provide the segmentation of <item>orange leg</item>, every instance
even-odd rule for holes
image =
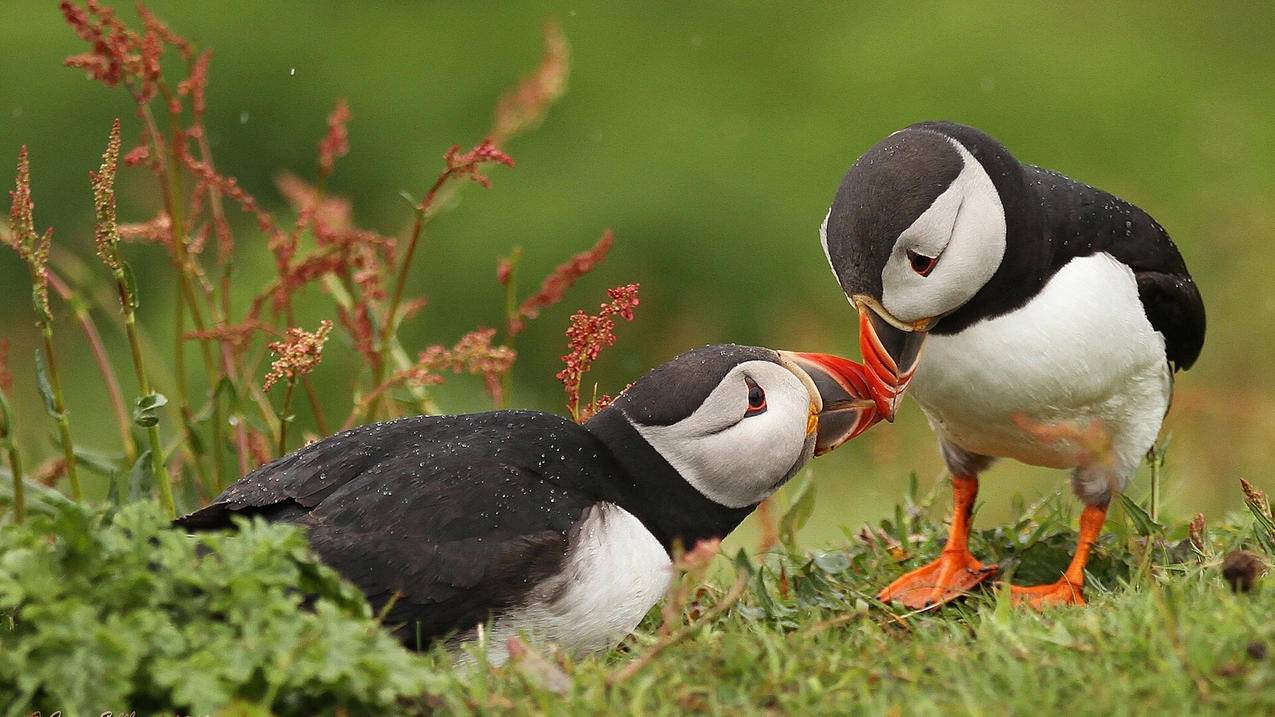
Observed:
[[[885,602],[896,601],[909,608],[918,609],[948,602],[967,593],[971,589],[994,575],[998,568],[994,565],[983,566],[968,550],[968,540],[972,511],[978,490],[978,478],[972,475],[954,475],[952,479],[954,512],[947,543],[940,557],[931,563],[901,576],[878,594],[878,599]]]
[[[1107,504],[1096,506],[1086,506],[1081,514],[1079,535],[1076,551],[1068,567],[1061,578],[1056,583],[1030,587],[1010,586],[1012,598],[1016,604],[1027,604],[1038,608],[1050,605],[1085,605],[1082,593],[1085,569],[1092,546],[1097,540],[1105,521],[1107,510]]]

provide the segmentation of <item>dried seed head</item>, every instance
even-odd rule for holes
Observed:
[[[209,328],[202,331],[193,331],[183,334],[184,338],[190,340],[216,341],[227,346],[235,353],[239,353],[248,346],[254,333],[265,330],[264,324],[252,319],[247,319],[243,323]]]
[[[212,54],[211,49],[206,49],[199,55],[191,69],[189,76],[178,83],[178,93],[183,96],[190,96],[192,112],[197,122],[204,115],[206,108],[205,94],[208,80],[208,70]]]
[[[15,180],[15,189],[10,192],[11,203],[10,216],[10,233],[7,237],[6,243],[26,261],[30,264],[30,254],[33,250],[36,235],[33,218],[34,203],[31,196],[29,159],[27,147],[24,145],[20,148]]]
[[[515,335],[520,332],[525,325],[523,320],[538,318],[540,311],[561,301],[568,289],[582,277],[595,269],[606,257],[614,242],[613,233],[608,228],[602,235],[593,247],[576,255],[556,268],[542,283],[538,291],[523,302],[509,328],[511,334]]]
[[[53,229],[49,227],[36,243],[30,257],[30,263],[33,280],[33,298],[36,310],[40,313],[42,320],[51,320],[51,314],[48,295],[48,277],[47,266],[50,254]]]
[[[138,3],[137,10],[147,32],[154,34],[166,44],[176,48],[184,59],[188,60],[193,56],[194,50],[193,46],[189,40],[173,32],[165,23],[154,16],[143,3]]]
[[[630,284],[608,290],[609,303],[601,305],[599,314],[589,315],[579,310],[572,316],[566,334],[568,341],[568,353],[561,356],[565,367],[555,375],[563,383],[567,398],[567,410],[578,419],[580,383],[584,374],[588,371],[603,349],[615,343],[615,315],[630,321],[634,318],[634,309],[639,303],[638,294],[639,284]]]
[[[484,139],[481,143],[467,152],[460,152],[460,145],[454,145],[445,152],[444,159],[447,166],[444,177],[448,179],[457,178],[467,178],[479,184],[485,188],[490,186],[490,179],[479,171],[480,165],[494,163],[513,167],[515,163],[511,157],[496,147],[492,139]]]
[[[544,51],[540,64],[532,74],[522,79],[517,86],[502,95],[495,109],[492,125],[492,138],[502,143],[514,135],[539,124],[552,104],[564,93],[570,68],[569,47],[559,25],[549,20],[544,26]]]
[[[1253,553],[1241,549],[1227,554],[1222,562],[1221,573],[1234,592],[1241,593],[1250,592],[1265,571],[1266,567],[1262,559]]]
[[[501,257],[498,259],[496,275],[498,283],[502,286],[507,286],[512,279],[515,265],[511,257]]]
[[[615,399],[611,396],[605,393],[600,396],[592,400],[580,408],[579,419],[582,422],[586,422],[595,415],[611,404]]]
[[[319,156],[318,161],[319,175],[325,177],[330,175],[337,159],[346,155],[349,150],[347,124],[352,117],[345,99],[340,99],[327,119],[327,133],[319,144]]]
[[[320,363],[323,346],[333,326],[331,321],[323,320],[316,332],[307,332],[299,328],[289,328],[285,340],[269,344],[269,348],[277,357],[272,363],[271,368],[265,377],[263,385],[264,390],[268,390],[278,381],[282,379],[292,382],[301,376],[310,373]]]
[[[119,233],[117,223],[114,185],[117,169],[121,144],[120,129],[120,121],[117,117],[113,124],[107,147],[102,157],[102,164],[97,172],[90,171],[90,178],[94,196],[94,205],[96,218],[95,229],[95,241],[98,255],[106,266],[114,272],[122,271],[123,267],[118,252]]]
[[[141,223],[135,223],[117,224],[117,230],[118,238],[125,241],[154,243],[172,248],[171,221],[165,212],[161,211],[149,221]]]
[[[49,317],[47,266],[51,244],[52,229],[47,230],[42,236],[36,233],[33,219],[34,203],[31,195],[29,159],[27,149],[24,145],[20,149],[15,181],[15,189],[11,191],[10,232],[0,236],[6,246],[10,246],[28,266],[32,280],[34,306],[43,321]]]
[[[1265,516],[1269,518],[1273,517],[1271,508],[1264,491],[1258,489],[1246,480],[1240,477],[1241,489],[1245,496],[1246,501],[1262,512]]]
[[[1206,525],[1203,513],[1197,513],[1189,525],[1189,540],[1196,550],[1201,553],[1205,553],[1205,535]]]

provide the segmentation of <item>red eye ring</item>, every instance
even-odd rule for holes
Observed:
[[[922,277],[928,276],[933,270],[938,261],[938,257],[929,257],[909,249],[906,251],[912,270]]]
[[[764,390],[752,379],[746,376],[745,381],[748,388],[748,406],[745,416],[760,414],[766,410],[766,399]]]

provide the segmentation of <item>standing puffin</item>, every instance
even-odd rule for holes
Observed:
[[[583,426],[547,413],[511,410],[456,416],[420,416],[356,428],[311,444],[260,468],[230,486],[209,505],[175,522],[190,530],[230,527],[234,516],[255,516],[302,525],[319,557],[358,586],[408,647],[421,648],[442,637],[450,647],[474,638],[480,625],[490,624],[489,658],[497,664],[507,658],[506,639],[522,630],[579,654],[610,648],[632,630],[668,589],[674,545],[691,548],[700,540],[725,537],[763,500],[798,472],[812,455],[831,450],[876,422],[876,409],[861,365],[838,357],[720,344],[692,350],[649,372]]]
[[[1174,371],[1191,367],[1200,352],[1205,332],[1205,306],[1180,254],[1165,230],[1146,212],[1103,191],[1042,168],[1020,163],[998,142],[978,129],[947,122],[925,122],[897,131],[867,151],[846,173],[820,232],[826,254],[844,292],[859,312],[859,341],[883,418],[891,420],[907,387],[925,412],[953,478],[954,515],[947,544],[939,559],[894,581],[878,597],[917,608],[949,601],[994,574],[996,566],[981,564],[967,549],[968,530],[980,473],[998,456],[1046,467],[1072,469],[1072,490],[1084,504],[1076,552],[1064,575],[1052,585],[1011,588],[1017,602],[1081,604],[1085,563],[1104,522],[1109,500],[1129,485],[1143,456],[1153,445],[1170,402]]]

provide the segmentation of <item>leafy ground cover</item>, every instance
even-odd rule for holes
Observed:
[[[1011,607],[1006,593],[991,588],[934,611],[906,612],[879,604],[872,596],[882,584],[940,551],[944,533],[933,495],[909,497],[889,520],[846,532],[844,545],[804,550],[795,539],[814,492],[808,478],[786,492],[791,504],[773,524],[771,545],[730,557],[709,546],[683,557],[684,577],[633,636],[608,654],[575,660],[531,639],[514,645],[516,657],[504,667],[486,666],[476,645],[471,666],[457,667],[441,648],[423,656],[406,652],[384,634],[358,597],[310,556],[300,535],[284,527],[249,526],[238,536],[203,536],[198,542],[164,529],[155,507],[134,505],[104,519],[37,488],[28,524],[0,532],[0,606],[9,630],[0,632],[0,694],[9,715],[32,709],[76,713],[125,707],[151,714],[169,708],[184,714],[599,714],[1013,714],[1073,712],[1080,714],[1266,714],[1275,709],[1275,599],[1260,574],[1275,542],[1275,528],[1265,496],[1251,491],[1246,512],[1217,525],[1156,522],[1138,503],[1124,501],[1091,561],[1086,607],[1040,611]],[[1070,498],[1059,495],[1019,510],[1014,522],[974,533],[972,547],[1025,582],[1051,578],[1065,565],[1071,545]],[[307,608],[295,587],[318,596]]]

